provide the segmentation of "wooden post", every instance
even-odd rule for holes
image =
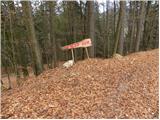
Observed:
[[[86,55],[87,53],[87,57],[89,60],[89,56],[87,47],[85,47]]]
[[[72,59],[74,62],[74,54],[73,49],[71,49],[72,55]]]

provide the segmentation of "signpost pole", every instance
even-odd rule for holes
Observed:
[[[87,47],[85,47],[86,55],[87,53],[87,57],[89,60],[89,56]]]
[[[73,49],[71,49],[72,55],[72,59],[74,62],[74,54]]]

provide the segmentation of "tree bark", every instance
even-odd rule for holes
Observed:
[[[124,41],[125,37],[124,36],[125,22],[125,14],[126,14],[125,10],[126,6],[126,2],[125,1],[121,1],[120,6],[121,4],[121,12],[120,10],[121,14],[121,28],[119,42],[119,52],[122,56],[123,55]]]
[[[137,30],[136,39],[136,43],[135,50],[136,52],[139,51],[140,43],[141,40],[143,35],[143,28],[145,17],[145,1],[141,1],[141,5],[140,16],[138,21],[138,25],[137,28],[138,26]]]
[[[54,22],[54,1],[48,1],[49,5],[50,17],[50,35],[51,47],[51,51],[53,52],[50,52],[54,54],[54,55],[53,57],[51,53],[51,68],[52,66],[52,60],[54,60],[54,68],[57,67],[57,56],[56,43],[55,36],[54,27],[55,29]]]
[[[106,57],[106,52],[107,54],[107,58],[109,58],[110,54],[109,56],[110,52],[110,47],[109,34],[109,9],[108,11],[109,4],[109,0],[106,0],[106,19],[105,23],[106,21],[105,26],[105,36],[106,36],[104,40],[105,40],[104,43],[104,57]],[[106,49],[107,46],[107,51]]]
[[[149,16],[151,4],[151,1],[148,1],[147,4],[146,13],[145,17],[146,17],[144,24],[144,28],[143,37],[143,49],[146,50],[147,48],[147,42],[149,38],[150,31],[151,29],[150,30],[151,27],[150,26],[152,25],[148,24],[152,22],[150,21],[149,20]]]
[[[9,16],[10,30],[10,38],[11,42],[10,40],[11,44],[12,54],[13,59],[14,69],[16,76],[17,84],[19,85],[20,84],[19,77],[20,79],[20,74],[18,68],[18,60],[20,56],[17,54],[19,54],[17,50],[18,45],[17,42],[18,42],[15,36],[15,30],[16,32],[15,27],[15,14],[14,16],[15,12],[14,3],[15,2],[11,1],[9,3],[8,1],[9,11]]]
[[[73,1],[71,5],[72,10],[71,13],[72,23],[72,27],[73,41],[76,42],[77,42],[76,39],[77,38],[76,31],[76,8],[75,3],[76,5],[76,1]],[[74,53],[74,59],[76,63],[77,60],[77,49],[73,49]]]
[[[119,40],[121,44],[122,43],[124,42],[122,41],[120,41],[120,39],[121,34],[122,36],[121,32],[122,28],[123,30],[122,25],[124,14],[124,12],[123,14],[125,7],[125,1],[120,1],[120,5],[119,16],[117,26],[115,37],[115,44],[113,54],[116,54],[118,46],[118,44]],[[120,49],[122,49],[121,47]],[[121,38],[121,40],[122,40],[122,39]]]
[[[92,42],[92,47],[90,47],[90,56],[93,57],[95,56],[95,47],[94,34],[95,34],[94,27],[95,22],[94,19],[94,1],[88,1],[88,11],[89,25],[89,37],[91,38]]]
[[[7,64],[5,64],[5,70],[7,74],[8,80],[8,86],[9,84],[8,89],[9,89],[13,88],[11,86],[11,81],[9,73]]]
[[[113,26],[114,30],[113,28],[114,33],[114,37],[116,33],[116,27],[115,29],[116,25],[116,1],[114,0],[114,22]]]
[[[27,30],[28,34],[28,35],[30,39],[31,45],[33,52],[34,67],[35,71],[35,75],[38,75],[43,72],[42,57],[40,50],[39,44],[36,38],[34,24],[32,16],[31,6],[31,2],[29,1],[23,1],[21,2],[22,4],[23,11],[25,18],[24,17],[25,21],[25,25],[28,31]]]
[[[135,7],[136,4],[135,3],[137,2],[133,1],[130,3],[131,5],[131,8],[129,9],[133,9],[131,11],[132,16],[131,14],[131,20],[132,18],[131,23],[131,32],[130,39],[129,52],[132,52],[133,48],[133,44],[135,33],[135,9],[136,5]],[[133,4],[131,4],[131,3],[132,3]]]

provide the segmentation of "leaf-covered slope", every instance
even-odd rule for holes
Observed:
[[[68,69],[62,68],[58,68],[51,70],[46,71],[37,77],[30,77],[21,87],[2,93],[1,112],[2,116],[6,118],[153,118],[158,116],[158,94],[159,96],[158,89],[158,67],[159,63],[158,58],[158,49],[150,51],[137,53],[126,56],[119,59],[115,58],[107,59],[91,59],[77,62],[75,65]]]

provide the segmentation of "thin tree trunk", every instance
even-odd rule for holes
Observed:
[[[123,5],[123,1],[120,1],[120,5],[119,16],[117,26],[115,37],[115,42],[113,54],[116,54],[118,46],[119,39],[120,37],[121,26],[121,22],[122,18],[121,20],[122,14],[123,9],[122,11]]]
[[[83,27],[84,34],[83,37],[85,39],[89,33],[88,32],[88,27],[87,26],[88,22],[87,18],[88,14],[87,12],[88,10],[87,5],[88,7],[88,3],[85,4],[84,12],[84,16],[83,21],[84,19],[83,24],[84,22]],[[85,51],[83,47],[82,50],[82,59],[85,59]]]
[[[114,30],[113,29],[114,33],[114,37],[116,33],[116,27],[115,29],[116,25],[116,4],[115,0],[114,1],[114,22],[113,26]]]
[[[54,61],[49,61],[50,56],[51,58],[50,54],[52,54],[50,50],[51,48],[50,49],[51,44],[49,30],[49,17],[48,17],[46,9],[48,9],[48,5],[47,1],[45,2],[41,2],[41,6],[43,6],[42,12],[43,16],[43,26],[42,24],[43,32],[43,38],[46,42],[46,44],[44,44],[45,61],[46,61],[48,69],[49,68],[51,68],[50,63]]]
[[[138,24],[137,28],[138,26],[137,30],[136,39],[136,43],[135,50],[136,52],[139,51],[140,43],[141,40],[143,35],[143,28],[145,16],[145,1],[141,1],[141,5],[140,16],[138,23]]]
[[[57,67],[58,63],[57,65],[57,56],[56,43],[55,36],[54,27],[55,29],[54,22],[54,1],[49,1],[50,16],[50,33],[51,47],[52,50],[51,50],[54,54],[53,58],[54,62],[54,68]]]
[[[90,53],[91,55],[89,56],[94,57],[95,55],[95,47],[94,34],[95,34],[94,27],[95,22],[94,21],[94,1],[88,1],[88,9],[89,15],[88,13],[89,23],[89,37],[91,38],[92,42],[92,47],[90,47]]]
[[[109,6],[109,0],[106,0],[106,19],[105,23],[106,21],[105,26],[105,32],[106,36],[105,34],[106,38],[105,36],[104,41],[105,39],[104,44],[104,57],[106,57],[106,52],[107,54],[107,58],[109,58],[110,45],[109,36],[109,18],[108,20],[109,14],[108,8]],[[106,49],[107,46],[107,51]]]
[[[132,11],[131,9],[132,13],[132,17],[131,15],[132,21],[131,30],[130,43],[129,48],[129,52],[132,52],[133,48],[133,44],[135,31],[135,12],[136,2],[134,1],[130,3],[134,3],[131,5],[132,9],[131,7]]]
[[[147,3],[146,16],[145,14],[146,20],[145,18],[144,26],[143,39],[143,49],[146,50],[147,48],[147,42],[149,37],[150,31],[149,33],[150,29],[150,25],[149,22],[150,24],[149,19],[149,14],[151,5],[151,1],[148,1]]]
[[[150,27],[150,32],[148,33],[149,35],[148,34],[147,44],[146,42],[147,48],[145,49],[151,49],[152,48],[153,36],[153,32],[155,27],[154,24],[155,26],[154,21],[152,21],[151,23],[150,21],[150,25],[149,29]]]
[[[114,50],[114,45],[115,47],[114,43],[115,45],[116,33],[116,1],[114,0],[113,4],[114,8],[113,20],[113,24],[112,29],[113,29],[112,38],[111,47],[112,45],[111,50],[111,54],[113,54]]]
[[[75,43],[76,41],[76,36],[77,38],[76,31],[76,16],[75,9],[76,11],[75,2],[77,1],[73,1],[72,6],[71,4],[72,12],[71,10],[72,16],[71,15],[72,21],[72,27],[73,39]],[[77,59],[77,49],[73,49],[74,53],[74,58],[76,59],[74,59],[76,63]]]
[[[11,46],[13,59],[14,69],[15,73],[17,78],[16,77],[18,86],[20,84],[19,77],[20,79],[20,74],[18,69],[17,60],[19,56],[17,58],[16,56],[16,52],[15,54],[17,45],[15,44],[16,42],[15,36],[13,30],[14,32],[14,25],[13,27],[14,23],[13,24],[14,20],[14,16],[15,10],[14,9],[14,5],[13,1],[11,1],[8,3],[9,7],[9,16],[10,30],[10,34]]]
[[[107,19],[106,17],[106,22],[107,36],[107,58],[111,57],[110,56],[110,47],[109,34],[109,0],[108,1],[108,3],[106,0],[106,5],[107,3],[106,7],[107,17],[106,15]]]
[[[8,68],[5,63],[5,70],[7,74],[8,80],[8,85],[9,85],[8,89],[9,89],[13,88],[11,86],[11,81],[9,73]]]

